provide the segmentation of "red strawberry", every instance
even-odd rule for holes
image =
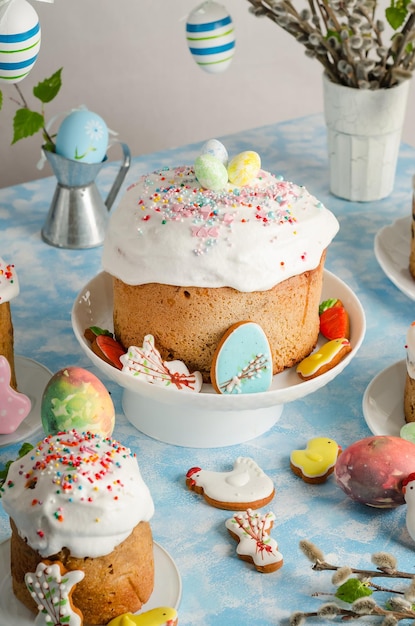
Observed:
[[[331,299],[321,303],[319,308],[320,320],[320,331],[323,336],[329,340],[341,338],[349,338],[350,332],[350,327],[349,316],[342,302],[338,299]]]
[[[111,365],[115,366],[118,369],[122,370],[123,366],[119,357],[126,353],[126,351],[121,344],[112,337],[104,334],[99,334],[95,339],[91,346],[94,353]]]

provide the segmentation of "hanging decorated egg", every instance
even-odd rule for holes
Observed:
[[[233,58],[235,46],[235,36],[232,18],[223,6],[211,0],[207,0],[191,12],[187,19],[186,30],[187,44],[195,62],[204,70],[210,73],[220,73],[228,68]]]
[[[227,150],[223,144],[219,141],[215,139],[211,139],[206,142],[202,147],[201,154],[210,154],[220,160],[226,168],[228,164],[228,154]]]
[[[0,82],[5,82],[10,84],[17,83],[27,76],[37,60],[41,39],[41,30],[38,15],[32,6],[25,0],[11,0],[5,6],[0,9]]]
[[[106,124],[102,118],[97,114],[86,109],[80,109],[72,112],[63,120],[58,130],[56,138],[56,153],[68,159],[85,163],[100,163],[105,157],[108,145],[108,129]]]

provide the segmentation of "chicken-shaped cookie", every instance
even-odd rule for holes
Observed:
[[[341,447],[332,439],[325,437],[317,437],[309,440],[305,449],[292,451],[290,457],[290,466],[293,472],[300,477],[307,483],[323,483],[333,471],[338,457],[341,451]]]
[[[203,495],[206,501],[211,505],[221,509],[237,511],[243,511],[247,509],[258,509],[271,501],[275,494],[273,481],[264,472],[253,459],[245,457],[237,457],[232,470],[225,472],[214,472],[195,467],[189,469],[186,475],[186,483],[189,489]]]

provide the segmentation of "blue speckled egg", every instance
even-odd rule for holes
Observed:
[[[220,4],[209,0],[204,2],[189,14],[186,24],[186,34],[188,46],[193,58],[200,68],[210,73],[220,73],[228,68],[233,58],[235,46],[235,34],[232,19],[225,8]]]
[[[86,109],[81,109],[72,112],[63,120],[58,130],[56,138],[56,153],[68,159],[86,163],[100,163],[105,157],[108,145],[108,129],[106,123],[99,115]]]
[[[215,139],[211,139],[206,142],[202,147],[201,154],[210,154],[218,159],[223,163],[226,168],[228,164],[228,153],[224,145],[219,141]]]
[[[37,60],[41,39],[41,32],[38,15],[33,7],[25,0],[14,0],[0,10],[0,81],[10,84],[17,83],[27,76]]]

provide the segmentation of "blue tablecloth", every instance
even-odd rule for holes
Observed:
[[[359,298],[366,312],[367,335],[356,357],[340,376],[319,391],[285,406],[280,420],[268,433],[243,445],[206,450],[170,446],[144,436],[128,423],[121,410],[121,388],[103,378],[80,349],[72,331],[70,314],[77,292],[101,270],[101,248],[79,251],[51,248],[39,236],[57,181],[52,177],[0,190],[0,256],[16,264],[22,293],[13,302],[16,353],[36,360],[54,372],[68,364],[90,368],[107,384],[118,412],[114,436],[136,451],[142,473],[151,490],[156,505],[152,525],[154,537],[172,556],[181,574],[183,586],[178,622],[183,625],[221,626],[239,624],[267,626],[286,623],[292,611],[316,609],[322,599],[310,597],[314,591],[333,591],[329,572],[315,573],[298,548],[299,539],[308,538],[323,549],[329,561],[360,567],[370,567],[370,554],[381,549],[391,551],[398,559],[399,569],[415,572],[415,545],[408,535],[405,523],[405,505],[393,510],[379,510],[352,503],[336,485],[332,477],[322,485],[307,485],[292,473],[289,466],[290,451],[303,446],[315,435],[332,436],[343,448],[370,433],[362,414],[362,396],[370,380],[387,366],[405,358],[405,336],[408,325],[415,319],[415,304],[388,280],[376,261],[373,247],[375,234],[383,226],[411,213],[412,177],[415,172],[415,149],[401,145],[395,189],[390,198],[374,203],[354,203],[341,200],[329,194],[326,134],[322,116],[318,115],[258,128],[221,138],[231,155],[249,148],[261,154],[263,167],[305,186],[335,213],[340,223],[340,232],[329,249],[326,267],[349,285]],[[221,472],[231,468],[236,457],[251,456],[275,482],[276,497],[267,508],[277,516],[272,534],[285,560],[282,569],[267,576],[236,557],[236,543],[229,537],[224,524],[230,513],[210,506],[185,486],[185,472],[194,465]],[[200,143],[135,158],[123,187],[142,174],[165,166],[194,162]],[[105,165],[97,181],[105,197],[118,166],[112,163]],[[20,443],[0,448],[0,466],[17,453]],[[0,541],[9,537],[8,520],[0,504]]]

